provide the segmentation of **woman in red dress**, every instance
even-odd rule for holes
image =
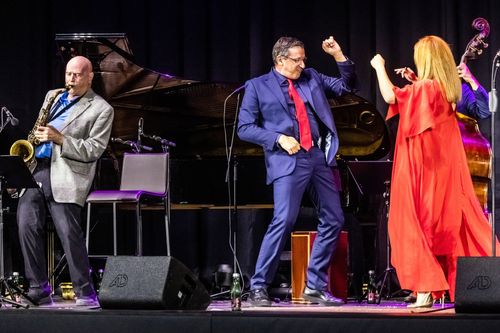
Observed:
[[[426,36],[419,40],[414,46],[414,59],[418,74],[413,83],[400,88],[394,86],[387,75],[384,58],[377,54],[370,62],[376,72],[381,93],[385,101],[390,104],[387,119],[399,114],[400,118],[397,136],[392,174],[389,220],[389,234],[392,252],[391,262],[395,268],[402,288],[417,291],[417,302],[408,307],[429,307],[447,291],[454,302],[457,256],[485,256],[491,254],[491,228],[475,195],[455,113],[456,104],[461,97],[461,85],[452,54],[446,42],[437,36]]]

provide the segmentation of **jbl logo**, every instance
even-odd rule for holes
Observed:
[[[119,274],[115,276],[115,277],[109,285],[109,287],[123,287],[127,285],[128,281],[128,276],[125,274]]]
[[[468,285],[467,289],[477,289],[482,290],[489,289],[491,285],[491,280],[489,276],[476,276],[472,282]]]

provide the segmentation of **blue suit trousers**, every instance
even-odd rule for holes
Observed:
[[[251,289],[267,288],[271,283],[277,270],[282,250],[292,231],[299,212],[303,194],[307,189],[316,208],[319,221],[317,229],[317,236],[314,243],[309,263],[306,283],[309,288],[320,290],[326,290],[328,285],[327,278],[327,272],[331,258],[337,243],[339,235],[344,223],[344,218],[340,202],[339,193],[331,167],[327,165],[324,154],[318,147],[313,147],[307,152],[302,150],[297,153],[297,161],[295,169],[291,174],[278,178],[273,182],[274,198],[274,217],[267,230],[262,243],[256,265],[255,273],[251,279]]]

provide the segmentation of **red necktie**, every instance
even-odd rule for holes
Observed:
[[[303,101],[294,86],[293,83],[290,79],[287,79],[289,84],[289,94],[295,105],[296,113],[296,117],[298,121],[299,127],[300,144],[307,152],[312,146],[312,142],[311,131],[306,109],[305,105]]]

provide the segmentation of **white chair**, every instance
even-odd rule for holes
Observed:
[[[91,192],[86,201],[88,205],[87,212],[86,241],[87,252],[89,250],[91,206],[95,204],[112,204],[113,208],[113,255],[117,256],[117,237],[116,212],[118,204],[131,203],[135,203],[136,223],[136,255],[140,257],[143,253],[142,224],[141,204],[148,201],[162,202],[164,207],[167,256],[170,256],[169,226],[170,210],[169,185],[169,153],[153,153],[135,154],[125,153],[123,157],[123,165],[119,190],[100,190]]]

